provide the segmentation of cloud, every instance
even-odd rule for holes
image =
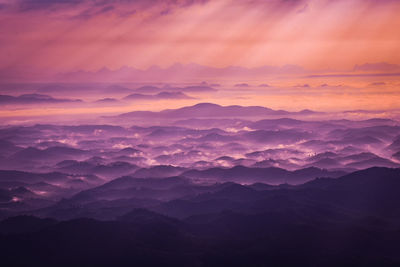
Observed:
[[[96,9],[90,8],[86,9],[77,15],[72,18],[83,19],[88,19],[95,16],[112,12],[115,8],[114,6],[108,5],[110,6],[106,6],[99,8],[101,9]]]
[[[211,1],[208,0],[17,0],[15,1],[9,1],[4,3],[0,3],[0,9],[11,10],[18,13],[31,12],[51,12],[56,13],[60,11],[64,11],[69,9],[78,10],[82,13],[86,13],[81,15],[86,18],[86,14],[93,14],[93,15],[111,12],[118,15],[127,13],[127,10],[144,10],[154,8],[160,8],[159,15],[167,15],[173,13],[174,10],[182,8],[187,8],[196,5],[203,5]],[[272,6],[276,9],[285,9],[300,8],[299,12],[305,11],[308,7],[308,2],[313,0],[246,0],[236,1],[226,0],[227,5],[264,6]],[[72,17],[80,17],[76,15]]]
[[[196,4],[203,4],[209,0],[106,0],[26,0],[17,0],[8,2],[0,3],[0,11],[5,11],[11,13],[44,12],[49,12],[55,14],[63,14],[68,11],[68,18],[75,18],[86,19],[94,16],[108,13],[123,16],[135,14],[139,10],[145,10],[155,8],[161,9],[158,13],[161,15],[166,15],[172,13],[173,10],[179,8],[186,8]]]
[[[17,1],[13,4],[18,10],[23,12],[30,11],[48,9],[60,8],[71,7],[82,4],[82,2],[86,2],[85,1],[73,0],[21,0]]]
[[[306,3],[302,8],[297,11],[298,14],[303,13],[307,11],[309,7],[310,6]]]

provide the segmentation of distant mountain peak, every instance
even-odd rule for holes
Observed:
[[[199,103],[192,106],[194,108],[203,108],[218,107],[223,107],[217,104],[212,103],[208,103],[204,102],[205,103]]]
[[[383,72],[400,71],[400,65],[388,63],[386,62],[380,62],[376,63],[367,63],[359,65],[358,64],[354,66],[353,71],[372,72],[372,71],[379,72]]]

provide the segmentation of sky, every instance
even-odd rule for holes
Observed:
[[[225,105],[255,105],[294,111],[309,109],[322,111],[373,110],[386,117],[400,117],[400,0],[169,0],[0,0],[0,119],[54,114],[58,116],[118,113],[134,110],[159,110],[204,102],[210,102]],[[171,86],[204,85],[202,81],[218,90],[197,95],[189,92],[186,99],[170,99],[129,102],[124,98],[142,85],[156,85],[165,91]],[[26,104],[27,99],[18,96],[31,93],[40,95],[35,98],[52,97],[57,100],[35,100],[38,105]],[[121,93],[102,85],[98,88],[93,83],[121,84],[128,89]],[[73,83],[80,85],[73,90],[62,85],[41,86],[40,82]],[[73,101],[59,103],[61,99],[80,99],[79,104]],[[28,87],[8,83],[31,83]],[[114,98],[110,101],[97,101],[104,98]],[[247,84],[243,88],[236,84]]]
[[[49,70],[57,71],[96,70],[106,67],[112,69],[128,66],[143,69],[155,65],[166,67],[178,62],[183,64],[194,63],[217,67],[223,67],[231,65],[249,67],[292,64],[315,70],[351,70],[354,65],[375,62],[400,63],[400,1],[392,0],[218,0],[211,1],[200,0],[0,0],[0,69]]]

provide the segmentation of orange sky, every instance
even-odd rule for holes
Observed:
[[[381,62],[400,64],[400,1],[354,0],[319,1],[307,0],[247,0],[239,1],[227,0],[205,1],[117,0],[113,1],[39,0],[20,0],[16,1],[0,0],[1,5],[0,14],[0,68],[18,68],[29,67],[46,68],[59,71],[66,71],[82,69],[95,70],[105,66],[114,69],[124,65],[143,68],[153,65],[168,66],[175,62],[188,63],[194,62],[201,64],[220,67],[230,65],[253,66],[295,64],[312,69],[350,69],[356,64],[368,62]]]

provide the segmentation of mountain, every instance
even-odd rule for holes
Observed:
[[[15,217],[8,218],[0,222],[0,234],[16,234],[30,232],[37,232],[50,226],[55,225],[58,221],[51,219],[42,219],[31,216],[19,216]]]
[[[193,118],[189,119],[185,119],[174,122],[174,125],[183,127],[187,127],[199,129],[207,129],[220,127],[227,128],[232,128],[237,127],[242,128],[247,126],[250,122],[245,120],[237,119],[200,119]]]
[[[166,92],[164,91],[157,94],[153,95],[144,94],[136,93],[131,94],[123,98],[125,100],[156,100],[175,99],[193,99],[193,98],[188,96],[185,94],[181,92]]]
[[[395,168],[399,168],[400,166],[400,164],[394,162],[388,159],[383,158],[379,157],[375,157],[370,159],[357,161],[352,163],[347,164],[346,166],[359,169],[363,169],[368,168],[373,166],[376,167],[382,167]]]
[[[67,160],[60,162],[56,165],[59,166],[58,171],[70,174],[76,174],[74,175],[85,174],[93,174],[97,175],[101,177],[110,178],[115,178],[130,174],[137,170],[139,167],[135,165],[125,162],[115,161],[111,163],[107,164],[92,164],[86,161],[82,162],[71,160]]]
[[[144,86],[134,89],[135,93],[145,94],[164,93],[162,92],[175,93],[206,93],[215,92],[218,90],[214,88],[205,84],[200,84],[202,85],[194,85],[182,87],[175,87],[166,85],[162,87],[150,86]]]
[[[374,220],[363,220],[352,226],[352,221],[328,223],[324,221],[312,227],[313,221],[307,222],[292,212],[286,216],[274,213],[247,215],[228,211],[212,216],[195,218],[191,221],[176,223],[156,215],[150,218],[155,221],[147,226],[148,217],[132,221],[99,221],[88,219],[78,219],[62,222],[49,222],[44,219],[22,218],[17,219],[29,226],[18,229],[21,234],[11,233],[3,236],[0,240],[0,246],[3,250],[3,263],[8,265],[15,264],[26,266],[40,262],[42,266],[50,266],[56,264],[66,266],[81,264],[88,265],[111,265],[126,266],[132,264],[140,264],[140,266],[222,266],[260,266],[267,265],[292,266],[298,264],[305,266],[312,264],[327,266],[396,266],[399,262],[399,258],[395,251],[396,243],[399,239],[399,234],[392,230],[385,231],[384,227],[373,227],[369,225]],[[325,214],[314,214],[315,218],[319,216]],[[21,253],[25,257],[17,257]],[[195,219],[200,222],[194,224]]]
[[[230,168],[214,168],[203,170],[190,170],[183,173],[181,175],[192,179],[218,181],[220,182],[229,181],[248,184],[260,182],[260,183],[275,184],[281,184],[285,183],[292,184],[300,184],[318,177],[338,177],[344,174],[344,172],[332,172],[315,168],[309,168],[297,170],[292,172],[284,169],[272,167],[264,168],[237,166]]]
[[[0,170],[0,188],[1,194],[5,201],[0,201],[3,209],[13,212],[20,210],[29,210],[40,207],[51,205],[55,201],[68,196],[68,197],[82,190],[99,185],[104,181],[93,174],[77,175],[68,174],[57,172],[43,173],[39,173],[16,171],[10,171]]]
[[[358,72],[389,72],[400,71],[400,65],[392,64],[384,62],[379,62],[381,63],[367,63],[360,65],[355,65],[353,69],[353,71]]]
[[[153,203],[145,208],[134,207],[135,203],[144,204],[143,200],[136,199],[128,200],[89,202],[85,204],[63,200],[56,207],[66,213],[75,211],[75,216],[89,215],[94,216],[103,213],[121,212],[113,219],[94,219],[84,218],[68,219],[64,221],[26,216],[11,217],[0,222],[0,243],[3,264],[31,265],[40,262],[41,266],[62,265],[124,265],[139,264],[143,266],[165,265],[170,266],[275,266],[313,265],[320,266],[397,266],[400,262],[398,247],[400,241],[399,224],[400,169],[375,168],[355,172],[336,178],[319,178],[301,185],[293,186],[270,186],[262,184],[244,185],[229,183],[208,185],[206,191],[170,201]],[[127,177],[108,183],[103,189],[122,189],[135,183],[167,183],[162,179],[142,179]],[[305,173],[315,172],[315,169],[305,169]],[[174,178],[171,182],[175,183],[182,178]],[[89,214],[83,211],[91,207]],[[96,214],[95,209],[102,211]]]
[[[239,185],[227,185],[214,191],[182,199],[173,200],[159,205],[151,209],[166,215],[181,218],[187,218],[194,215],[217,213],[226,210],[247,214],[272,213],[278,212],[284,215],[288,212],[297,210],[300,216],[310,216],[323,210],[328,213],[322,216],[329,216],[337,212],[343,214],[335,219],[339,220],[356,216],[366,217],[373,216],[396,219],[400,217],[400,210],[396,204],[398,198],[400,179],[400,169],[392,169],[376,167],[352,173],[336,178],[319,178],[298,186],[272,187],[265,187],[262,191]],[[301,171],[308,173],[311,169],[306,169]]]
[[[216,104],[208,103],[200,103],[193,106],[189,106],[177,109],[172,109],[164,110],[159,112],[141,111],[135,111],[119,115],[118,118],[144,118],[167,119],[194,118],[204,118],[227,117],[233,118],[252,117],[273,116],[294,115],[298,113],[294,112],[289,112],[281,110],[273,110],[268,108],[257,106],[249,106],[247,107],[234,105],[232,106],[221,106]]]
[[[254,131],[245,132],[241,137],[248,142],[253,143],[259,143],[263,144],[267,143],[274,144],[290,144],[298,142],[302,140],[306,140],[312,138],[313,134],[309,132],[294,130],[281,130],[275,131],[258,130]]]
[[[54,98],[48,95],[36,94],[23,94],[25,95],[16,96],[4,95],[0,95],[0,105],[25,105],[30,104],[28,105],[43,104],[49,104],[70,103],[78,103],[82,102],[82,100],[76,99],[64,99]]]
[[[133,175],[134,177],[141,178],[145,178],[152,177],[150,178],[165,177],[179,176],[181,173],[185,171],[185,168],[172,166],[170,165],[161,165],[157,166],[153,166],[149,168],[143,168],[136,171]]]
[[[243,78],[260,77],[264,77],[270,75],[284,75],[303,74],[307,72],[302,67],[294,65],[274,66],[265,66],[250,68],[235,66],[229,66],[221,68],[212,67],[195,64],[181,64],[177,63],[166,68],[161,68],[157,66],[152,66],[145,70],[124,66],[119,69],[113,70],[107,68],[103,68],[97,71],[80,71],[61,73],[47,78],[58,81],[92,82],[139,82],[160,81],[164,82],[169,81],[192,81],[194,80],[201,81],[218,77],[219,79],[224,78],[239,77]]]
[[[165,216],[145,209],[133,209],[133,210],[119,217],[118,218],[119,221],[128,222],[132,222],[150,224],[156,223],[157,224],[163,223],[170,224],[175,224],[180,223],[179,220]]]
[[[391,151],[392,151],[396,152],[400,150],[400,136],[397,136],[393,141],[387,148],[388,149]]]
[[[17,164],[29,163],[48,162],[58,162],[62,160],[69,159],[73,159],[84,158],[90,152],[84,150],[68,147],[58,146],[50,147],[42,150],[33,147],[29,147],[21,150],[17,152],[10,157],[11,160],[10,165]]]
[[[0,155],[5,156],[7,156],[6,157],[16,153],[17,152],[23,149],[22,147],[19,147],[13,144],[13,143],[6,140],[1,140],[0,138],[0,146],[1,148]]]
[[[120,104],[122,103],[118,100],[114,98],[104,98],[94,101],[94,103],[99,104]]]

